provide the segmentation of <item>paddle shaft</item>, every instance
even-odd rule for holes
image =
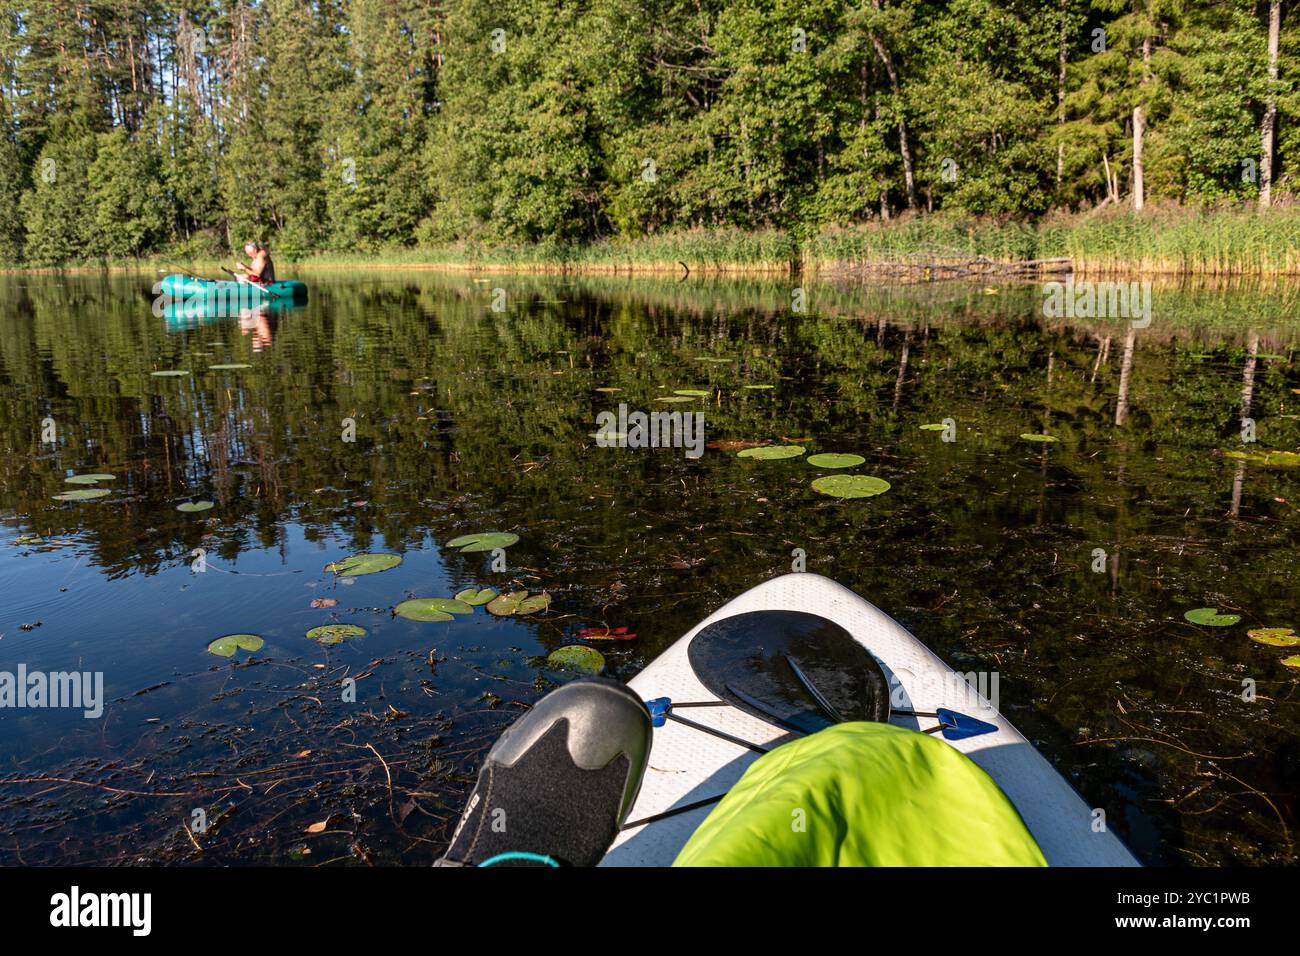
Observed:
[[[267,286],[253,282],[245,276],[239,274],[223,266],[222,269],[238,281],[258,288],[273,299],[280,299],[280,295],[271,291]]]
[[[177,274],[204,281],[217,281],[200,276],[193,273],[182,270],[168,269],[160,269],[157,273],[161,275],[172,274]]]

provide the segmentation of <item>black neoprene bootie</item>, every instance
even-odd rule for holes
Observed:
[[[435,866],[534,865],[594,866],[602,859],[629,814],[638,793],[650,751],[652,732],[651,717],[639,697],[620,682],[599,678],[586,678],[562,686],[549,693],[505,731],[489,752],[445,856]]]

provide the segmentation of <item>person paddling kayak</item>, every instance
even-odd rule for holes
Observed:
[[[275,283],[275,267],[268,250],[257,241],[248,241],[244,247],[244,251],[250,258],[250,264],[237,263],[237,267],[241,270],[248,281],[261,285]]]

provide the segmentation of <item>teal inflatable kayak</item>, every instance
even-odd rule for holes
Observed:
[[[1107,807],[1090,806],[998,709],[999,674],[958,674],[888,615],[850,590],[820,575],[798,572],[770,580],[733,599],[671,646],[627,685],[647,704],[654,723],[651,753],[636,801],[602,866],[730,865],[972,865],[1135,866],[1138,862],[1107,825]]]
[[[169,274],[155,286],[155,294],[164,296],[174,304],[189,302],[233,303],[245,307],[255,307],[262,304],[274,302],[300,304],[307,302],[308,290],[306,284],[298,280],[283,280],[265,285],[261,285],[233,280],[215,280],[181,274]]]

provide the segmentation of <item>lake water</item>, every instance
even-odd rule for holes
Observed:
[[[792,568],[793,554],[881,606],[960,671],[997,671],[1001,707],[1148,864],[1294,863],[1300,769],[1300,671],[1280,663],[1299,649],[1256,644],[1247,629],[1297,626],[1299,469],[1223,453],[1300,450],[1300,373],[1294,288],[1156,286],[1150,326],[1085,318],[1045,318],[1037,286],[805,286],[806,311],[793,311],[790,283],[482,277],[390,272],[358,280],[322,272],[305,307],[204,322],[154,315],[147,276],[0,276],[0,672],[102,672],[103,715],[72,709],[0,708],[0,863],[429,863],[443,847],[483,753],[503,726],[565,674],[546,667],[545,655],[564,644],[589,643],[605,654],[609,673],[626,679],[700,619],[747,587]],[[702,411],[710,447],[696,460],[680,449],[596,448],[596,415],[623,402],[632,410]],[[739,459],[731,442],[797,442],[812,452],[858,453],[891,490],[874,498],[838,501],[809,487],[824,472],[804,462]],[[458,615],[452,622],[407,621],[390,610],[406,598],[450,596],[471,585],[550,594],[550,610],[531,616]],[[456,536],[489,530],[518,534],[503,560],[446,546]],[[349,578],[324,566],[363,551],[402,555],[399,567]],[[262,649],[218,658],[207,645],[231,632],[260,635]],[[367,634],[325,646],[305,633],[327,623],[359,624]],[[1192,625],[1183,614],[1207,606],[1242,616],[1232,627]],[[626,626],[632,641],[582,641],[581,628]],[[56,494],[101,488],[110,494],[87,501],[56,501]],[[1116,425],[1126,353],[1125,423]],[[114,476],[80,485],[65,478],[91,472]],[[1242,414],[1253,422],[1255,443],[1242,443]]]

